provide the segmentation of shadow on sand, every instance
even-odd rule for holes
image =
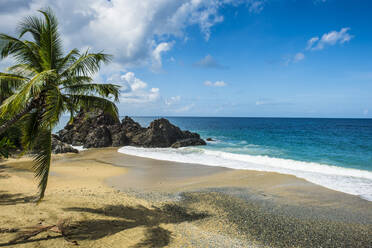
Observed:
[[[0,191],[0,206],[3,205],[14,205],[18,204],[31,202],[36,200],[37,198],[34,196],[26,196],[22,194],[10,194],[6,192],[8,191]]]
[[[150,247],[163,247],[169,244],[171,240],[172,233],[159,225],[163,224],[189,222],[203,219],[210,216],[207,214],[194,212],[175,204],[167,204],[159,208],[155,207],[151,208],[146,208],[142,206],[130,207],[122,205],[109,205],[103,208],[65,208],[64,211],[71,212],[79,212],[92,214],[89,219],[81,221],[72,222],[64,228],[64,234],[69,240],[80,241],[90,240],[94,241],[105,237],[110,236],[122,231],[138,227],[143,227],[146,229],[145,238],[131,248]],[[60,238],[63,236],[48,236],[49,238],[30,239],[15,243],[2,243],[0,246],[8,246],[20,243],[29,243],[44,240]]]
[[[129,229],[141,226],[147,229],[145,236],[145,239],[133,247],[162,247],[168,245],[171,239],[171,232],[159,226],[162,224],[188,222],[202,219],[208,217],[208,214],[192,212],[188,211],[184,208],[174,204],[167,204],[162,207],[149,209],[142,206],[131,207],[120,205],[110,205],[100,209],[84,208],[67,208],[66,211],[75,211],[99,215],[94,219],[73,223],[69,228],[66,233],[70,239],[77,240],[95,240]],[[108,217],[112,217],[115,219],[100,219],[100,216]]]
[[[6,174],[5,173],[5,168],[8,168],[4,165],[0,165],[0,179],[5,178],[9,178],[10,176]],[[1,159],[0,161],[1,163]]]

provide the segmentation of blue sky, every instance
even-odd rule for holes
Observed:
[[[61,1],[28,1],[16,0],[13,5],[0,12],[0,21],[7,23],[12,20],[34,12],[38,8],[48,5],[52,6],[61,21],[61,30],[65,37],[66,49],[91,47],[96,50],[104,49],[116,56],[113,64],[103,69],[96,79],[101,81],[118,83],[124,87],[119,109],[122,115],[209,116],[301,117],[346,117],[369,118],[372,114],[372,42],[371,23],[372,2],[359,0],[225,0],[215,1],[191,0],[175,1],[163,0],[143,1],[141,6],[130,1],[97,1],[89,5],[89,0],[84,0],[79,4],[71,0],[72,11],[64,10]],[[0,23],[0,32],[12,32],[12,26]],[[11,61],[2,61],[0,66],[6,67]]]

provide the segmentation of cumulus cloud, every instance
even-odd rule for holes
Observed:
[[[53,7],[61,24],[64,41],[68,48],[92,47],[96,50],[102,50],[115,55],[115,60],[126,68],[135,66],[150,65],[154,70],[158,70],[162,65],[162,56],[172,48],[173,42],[177,37],[183,39],[188,36],[185,34],[186,28],[192,25],[198,25],[205,39],[209,39],[211,35],[211,28],[225,19],[220,12],[221,8],[228,5],[236,6],[244,3],[253,13],[262,10],[262,1],[254,0],[159,0],[155,1],[151,0],[134,1],[130,0],[66,0],[62,1],[48,0],[0,0],[0,30],[11,34],[21,17],[35,14],[37,10],[47,6]]]
[[[152,53],[153,64],[152,65],[152,69],[156,71],[160,69],[162,66],[162,53],[169,51],[173,45],[173,42],[163,42],[159,44],[158,44]]]
[[[321,38],[317,37],[314,37],[309,40],[307,46],[307,50],[321,50],[325,48],[327,46],[332,46],[338,44],[343,44],[350,41],[350,40],[354,37],[347,32],[351,29],[349,28],[343,28],[339,31],[332,31],[328,33],[322,34]]]
[[[222,65],[217,61],[210,55],[206,55],[205,57],[195,63],[194,65],[198,67],[205,68],[223,69],[226,69],[227,67],[223,65]]]
[[[349,28],[343,28],[339,31],[332,31],[324,34],[320,37],[316,36],[317,37],[313,37],[307,41],[307,45],[305,49],[305,50],[310,51],[321,50],[328,46],[332,46],[338,44],[343,44],[350,41],[350,40],[354,37],[347,32],[351,29]],[[305,59],[305,55],[303,52],[299,52],[292,57],[294,58],[290,57],[292,56],[284,58],[284,65],[288,65],[293,62],[294,63],[300,62],[301,61]]]
[[[213,82],[209,81],[205,81],[204,84],[205,86],[216,87],[221,87],[228,86],[226,85],[228,84],[223,81],[217,81]]]
[[[115,75],[107,80],[111,83],[117,84],[121,86],[121,93],[120,102],[127,103],[146,103],[153,102],[159,99],[160,95],[160,92],[159,88],[152,88],[148,89],[148,84],[135,76],[134,72],[128,72],[123,75]]]

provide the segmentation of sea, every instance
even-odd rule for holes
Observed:
[[[184,130],[188,130],[199,133],[203,139],[210,138],[214,141],[208,141],[206,146],[188,147],[176,149],[170,148],[140,148],[127,146],[117,149],[121,153],[154,159],[188,163],[195,163],[210,166],[218,166],[237,169],[275,172],[293,175],[319,185],[338,191],[358,196],[372,202],[372,119],[338,119],[316,118],[262,118],[198,117],[165,117],[172,123]],[[148,126],[156,117],[131,117],[143,126]]]

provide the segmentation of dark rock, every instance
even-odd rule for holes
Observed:
[[[152,121],[146,131],[140,133],[132,138],[132,144],[134,145],[148,147],[169,147],[177,141],[189,138],[197,138],[201,137],[198,134],[187,131],[183,132],[181,129],[170,123],[167,119],[162,118]]]
[[[215,141],[211,138],[208,138],[205,140],[210,141]]]
[[[113,134],[112,137],[112,146],[114,147],[125,146],[130,144],[130,138],[129,140],[125,133],[126,132],[122,131],[121,132]]]
[[[149,128],[144,128],[128,116],[123,119],[121,123],[117,120],[110,116],[105,114],[101,111],[87,112],[80,111],[74,119],[72,123],[68,124],[64,129],[58,132],[60,141],[74,145],[82,145],[87,148],[92,147],[124,146],[128,145],[146,147],[169,147],[178,141],[190,139],[192,140],[182,142],[182,146],[193,145],[202,145],[204,141],[200,141],[200,134],[184,131],[163,118],[151,122]]]
[[[190,138],[186,139],[180,140],[171,145],[172,148],[177,148],[191,146],[195,146],[206,145],[206,142],[204,140],[196,138]]]
[[[78,150],[67,144],[61,141],[57,135],[52,135],[52,153],[56,154],[61,153],[78,153]]]
[[[148,129],[141,127],[141,125],[140,124],[136,122],[131,118],[127,116],[122,120],[121,127],[121,128],[125,133],[125,134],[128,139],[132,139],[135,136],[146,131]]]
[[[110,132],[108,128],[106,126],[102,125],[102,126],[97,127],[88,133],[88,134],[85,139],[84,146],[86,148],[91,148],[108,147],[112,145],[112,141]]]
[[[116,119],[110,115],[102,113],[104,111],[98,111],[88,112],[80,111],[74,118],[73,122],[69,124],[63,129],[58,132],[59,137],[63,142],[74,145],[85,145],[88,134],[92,132],[99,126],[103,126],[120,125],[120,120]]]

